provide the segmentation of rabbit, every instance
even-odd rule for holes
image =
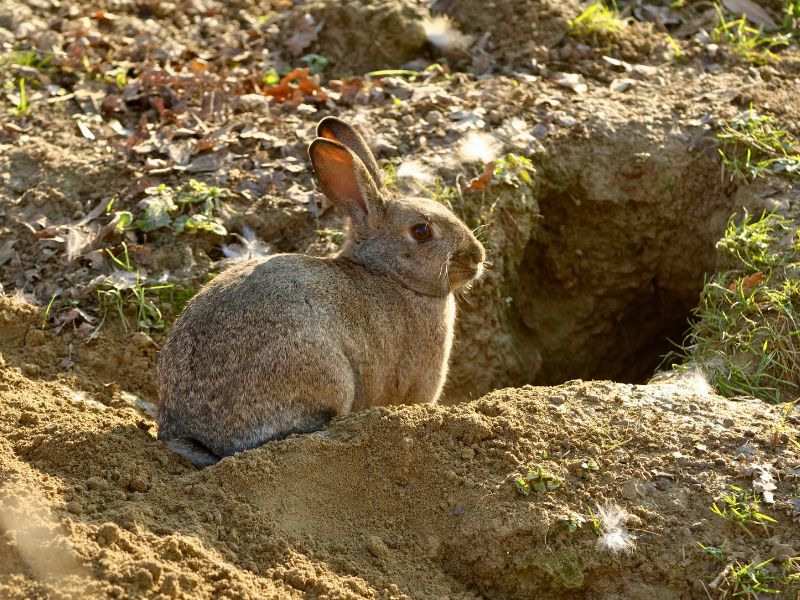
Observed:
[[[378,406],[437,402],[446,378],[456,310],[453,293],[481,277],[486,251],[468,227],[443,205],[429,199],[401,197],[387,188],[368,145],[355,129],[339,118],[327,117],[320,122],[308,152],[321,192],[349,216],[349,231],[337,256],[324,258],[297,254],[278,254],[245,262],[227,269],[205,286],[188,304],[167,335],[157,362],[158,438],[198,467],[212,464],[224,457],[294,434],[319,431],[334,416]]]

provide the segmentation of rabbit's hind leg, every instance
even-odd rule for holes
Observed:
[[[230,450],[224,453],[228,455],[257,447],[269,442],[283,439],[293,434],[307,434],[315,432],[321,429],[337,414],[335,410],[326,408],[318,411],[292,415],[292,419],[281,419],[278,423],[274,417],[267,422],[256,425],[244,435],[231,440],[229,446]]]

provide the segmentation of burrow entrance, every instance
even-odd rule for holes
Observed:
[[[686,332],[691,311],[697,305],[706,275],[714,272],[717,259],[715,245],[724,232],[726,221],[743,204],[735,189],[721,180],[719,165],[711,147],[689,151],[683,137],[666,137],[654,149],[652,138],[629,136],[613,139],[591,140],[579,146],[564,146],[538,169],[541,186],[536,193],[541,217],[517,256],[500,261],[506,271],[491,307],[465,306],[451,372],[450,398],[476,397],[490,389],[527,384],[554,385],[573,379],[605,379],[633,383],[646,381]]]
[[[671,341],[681,341],[685,332],[690,311],[697,305],[705,274],[713,270],[715,259],[714,245],[723,231],[683,209],[667,214],[651,204],[618,204],[558,193],[542,199],[540,205],[544,218],[537,236],[526,247],[514,296],[515,304],[516,334],[523,346],[536,348],[541,357],[536,378],[536,384],[557,384],[572,379],[604,379],[632,383],[646,381],[674,346]]]

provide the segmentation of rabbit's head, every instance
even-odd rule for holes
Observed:
[[[325,117],[317,127],[318,137],[310,144],[309,153],[321,190],[336,205],[346,210],[352,220],[348,237],[340,255],[362,265],[368,269],[388,276],[415,292],[431,296],[444,296],[467,285],[482,274],[485,250],[465,224],[443,205],[429,199],[401,197],[386,188],[376,161],[363,138],[349,125],[335,117]]]

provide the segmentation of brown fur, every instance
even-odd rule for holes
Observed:
[[[444,386],[456,312],[452,293],[481,274],[484,250],[465,225],[445,207],[425,199],[395,197],[381,183],[373,157],[360,135],[339,119],[327,118],[320,123],[318,134],[309,151],[321,189],[336,204],[349,212],[352,221],[346,244],[335,259],[286,254],[240,264],[219,275],[190,302],[170,332],[158,359],[159,437],[198,466],[213,461],[197,453],[198,444],[218,458],[296,433],[319,430],[331,417],[374,406],[435,402]],[[421,243],[410,234],[413,226],[429,222],[436,236]]]

